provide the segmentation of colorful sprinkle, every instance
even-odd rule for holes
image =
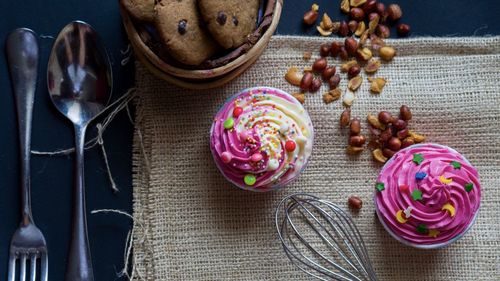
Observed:
[[[421,191],[417,189],[416,189],[412,192],[411,196],[414,201],[417,201],[422,199],[422,191]]]
[[[435,238],[440,234],[440,231],[435,229],[430,229],[428,233],[428,236]]]
[[[411,216],[411,212],[413,209],[413,207],[411,206],[409,206],[403,211],[406,219],[409,219]]]
[[[470,192],[473,188],[474,184],[473,186],[473,183],[466,183],[464,187],[467,192]]]
[[[461,164],[460,162],[456,161],[452,161],[450,164],[452,165],[454,169],[460,169],[462,165]]]
[[[286,134],[289,130],[289,125],[287,124],[282,124],[279,129],[279,131],[282,135]]]
[[[249,186],[253,186],[256,182],[256,178],[255,175],[251,174],[247,174],[246,176],[245,174],[244,180],[245,184]]]
[[[384,183],[378,182],[377,181],[375,188],[376,186],[376,189],[380,192],[384,190],[385,188]]]
[[[268,162],[267,170],[272,171],[277,170],[279,167],[279,161],[276,159],[270,159]]]
[[[413,155],[413,162],[418,165],[419,165],[423,162],[424,158],[422,154],[418,153],[414,154]]]
[[[256,153],[252,155],[250,160],[253,162],[258,162],[262,160],[263,158],[262,154],[260,153]]]
[[[291,152],[293,152],[296,148],[296,143],[292,140],[287,140],[285,144],[285,147],[286,151]]]
[[[234,118],[238,118],[243,112],[243,108],[242,107],[238,107],[238,106],[234,108],[233,111],[233,116]]]
[[[415,176],[416,180],[422,180],[428,175],[424,172],[420,171],[421,172],[417,172]]]
[[[417,224],[416,231],[419,233],[424,234],[428,233],[428,227],[424,224],[419,224],[418,226]]]
[[[407,192],[409,190],[409,186],[405,184],[401,184],[403,185],[399,185],[399,190],[402,192]]]
[[[455,215],[456,210],[455,210],[454,206],[449,203],[445,203],[447,204],[443,205],[442,210],[444,210],[448,211],[451,217],[454,217]]]
[[[234,124],[234,119],[232,117],[228,117],[224,122],[223,125],[225,129],[229,129],[228,130],[233,128]]]
[[[453,179],[451,178],[447,178],[442,175],[439,178],[440,182],[447,185],[453,182]]]
[[[231,162],[233,156],[230,152],[226,151],[221,154],[221,159],[223,163],[227,164]]]
[[[403,210],[398,210],[396,214],[396,218],[399,223],[403,224],[407,222],[407,218],[406,220],[403,216]]]
[[[240,139],[244,141],[246,141],[248,139],[249,135],[250,134],[246,131],[242,131],[240,134]]]
[[[304,136],[298,136],[296,139],[297,144],[300,146],[302,146],[306,144],[307,140],[308,139]]]

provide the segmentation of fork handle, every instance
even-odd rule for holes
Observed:
[[[34,99],[36,87],[39,53],[39,48],[36,34],[32,30],[25,28],[19,28],[10,33],[6,42],[6,52],[15,100],[18,118],[19,139],[20,143],[21,171],[21,194],[22,220],[21,224],[26,225],[32,221],[30,191],[30,157],[32,118]]]

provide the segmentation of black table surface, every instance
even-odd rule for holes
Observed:
[[[134,69],[133,62],[123,66],[119,63],[125,56],[120,52],[126,50],[128,42],[120,20],[117,0],[101,1],[95,0],[83,1],[77,0],[55,1],[28,0],[24,1],[0,1],[0,48],[3,55],[5,38],[10,31],[18,27],[29,27],[39,34],[41,55],[33,121],[32,149],[42,151],[52,151],[73,146],[73,127],[52,105],[49,99],[46,84],[46,67],[53,39],[64,25],[73,20],[82,20],[91,24],[101,35],[111,56],[114,75],[114,100],[125,93],[127,89],[133,86]],[[45,235],[49,249],[49,281],[63,280],[70,234],[71,199],[73,180],[73,155],[67,156],[32,156],[32,200],[34,219]],[[426,0],[422,1],[398,1],[404,12],[403,21],[412,26],[412,36],[480,36],[500,34],[500,27],[496,19],[500,10],[500,1],[450,0]],[[105,144],[114,178],[121,191],[115,195],[111,192],[101,152],[97,147],[86,151],[85,165],[87,194],[87,211],[99,209],[117,209],[132,213],[132,176],[131,153],[133,127],[126,114],[121,112],[104,134]],[[19,223],[19,180],[18,139],[16,115],[5,56],[0,54],[0,130],[0,280],[6,280],[10,238]],[[130,220],[124,216],[112,214],[88,214],[89,234],[96,280],[126,280],[117,276],[123,265],[123,253],[127,234],[131,225]],[[301,22],[302,16],[314,1],[289,0],[285,2],[277,34],[289,34],[318,36],[315,28],[305,28]],[[320,12],[326,11],[334,19],[346,19],[339,11],[339,1],[319,0]],[[95,128],[89,130],[89,135],[95,135]]]

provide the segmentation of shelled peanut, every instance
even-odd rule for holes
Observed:
[[[409,107],[405,105],[401,105],[398,118],[387,111],[382,111],[375,115],[368,114],[367,119],[371,135],[371,139],[369,146],[372,150],[372,154],[374,159],[379,162],[384,163],[398,151],[411,145],[425,141],[425,137],[413,131],[409,130],[408,123],[412,118],[412,114]]]
[[[340,120],[340,126],[344,128],[349,127],[349,134],[348,145],[346,151],[350,155],[361,153],[364,149],[364,145],[366,141],[366,137],[361,134],[361,122],[360,118],[356,117],[351,119],[350,115],[351,113],[350,108],[346,108],[341,115]]]

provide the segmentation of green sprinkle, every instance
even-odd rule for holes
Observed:
[[[422,191],[421,191],[417,189],[413,190],[413,191],[411,195],[413,200],[416,201],[421,200],[422,198]]]
[[[467,183],[466,185],[465,183],[465,187],[464,185],[466,191],[469,192],[473,189],[473,183]]]
[[[224,122],[223,125],[225,129],[229,129],[228,130],[233,128],[234,124],[234,119],[232,117],[228,117]]]
[[[380,192],[384,190],[385,188],[384,183],[378,182],[376,184],[376,189]]]
[[[247,174],[246,176],[245,174],[244,180],[245,184],[251,186],[252,186],[256,183],[256,179],[255,175],[251,174]]]
[[[417,224],[416,230],[418,233],[425,234],[428,232],[428,229],[426,225],[424,224],[419,224],[418,226]]]
[[[456,161],[452,161],[451,164],[452,165],[454,169],[460,169],[461,167],[461,163]]]
[[[417,164],[418,165],[419,165],[423,162],[424,158],[422,154],[417,153],[413,155],[413,162]]]

